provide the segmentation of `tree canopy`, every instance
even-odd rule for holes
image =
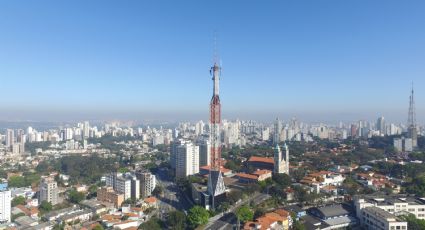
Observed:
[[[186,227],[186,214],[180,211],[173,211],[171,212],[170,212],[167,218],[167,220],[166,222],[168,227],[173,230],[184,230]]]
[[[246,205],[244,205],[237,209],[236,214],[239,220],[243,222],[245,222],[253,219],[254,215],[253,211]]]
[[[69,201],[76,204],[80,203],[81,201],[85,199],[85,194],[81,192],[79,192],[74,189],[69,192],[68,197]]]
[[[409,214],[411,215],[401,217],[408,222],[408,229],[411,230],[421,230],[425,229],[425,220],[417,219],[413,214]]]
[[[24,205],[26,204],[26,200],[25,197],[21,196],[18,196],[14,198],[11,203],[12,207],[14,207],[18,205]]]
[[[45,212],[45,213],[51,211],[53,208],[52,204],[50,202],[46,201],[42,201],[39,206],[40,211]]]
[[[204,208],[200,206],[193,206],[189,211],[187,219],[190,226],[190,227],[195,228],[201,225],[203,225],[207,223],[209,218],[209,212]]]
[[[162,229],[159,218],[153,217],[152,218],[145,222],[141,224],[138,228],[138,229],[145,230],[160,230]]]

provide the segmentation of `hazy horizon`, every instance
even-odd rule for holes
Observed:
[[[189,121],[193,122],[201,120],[208,123],[208,108],[204,111],[167,111],[163,110],[159,111],[140,111],[135,110],[125,111],[95,111],[91,110],[75,111],[22,111],[13,111],[9,110],[0,113],[0,121],[5,122],[66,122],[75,122],[87,120],[96,122],[119,121],[129,121],[153,123],[157,123],[168,122],[172,123]],[[272,112],[264,111],[223,111],[223,119],[232,120],[238,119],[243,120],[254,120],[262,122],[273,122],[276,117],[282,120],[287,121],[293,118],[296,118],[301,121],[309,123],[319,123],[336,124],[340,122],[348,123],[360,120],[365,120],[373,122],[380,116],[384,116],[387,122],[398,124],[406,124],[407,120],[407,112],[401,111],[394,111],[386,109],[381,112],[376,112],[360,111],[356,112],[338,111],[309,111],[293,110],[288,112],[282,111],[276,111]],[[423,115],[425,111],[421,110],[417,112],[417,121],[419,125],[424,124]]]

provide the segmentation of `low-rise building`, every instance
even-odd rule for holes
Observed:
[[[239,173],[236,175],[240,182],[245,183],[254,183],[265,180],[272,177],[272,171],[263,169],[264,170],[258,170],[254,172],[251,174],[243,173]]]
[[[124,194],[120,194],[114,191],[112,187],[102,187],[97,190],[97,200],[103,202],[107,202],[112,203],[116,206],[114,207],[120,207],[121,205],[124,201]]]
[[[355,226],[359,224],[355,216],[354,210],[346,205],[342,204],[337,204],[335,205],[329,205],[321,207],[315,207],[308,210],[309,214],[314,217],[321,221],[321,226],[326,226],[326,229],[340,229]]]
[[[274,170],[274,159],[270,157],[265,157],[251,156],[248,160],[247,162],[248,166],[249,166],[255,169],[266,169],[272,171]]]
[[[318,194],[322,188],[326,186],[333,186],[337,187],[341,185],[345,179],[345,177],[341,174],[328,171],[319,171],[321,172],[311,173],[304,177],[300,182],[305,185],[312,187]]]
[[[243,229],[246,230],[263,230],[274,229],[289,230],[292,225],[292,219],[290,214],[287,210],[279,209],[272,212],[267,213],[253,221],[246,222]]]
[[[76,221],[83,222],[89,221],[93,215],[92,211],[88,209],[82,209],[84,210],[79,210],[66,214],[62,216],[57,219],[57,222],[62,223],[71,223]]]
[[[409,213],[415,215],[416,218],[421,219],[425,219],[425,199],[416,197],[403,195],[383,196],[376,196],[370,195],[372,196],[361,196],[355,197],[354,202],[356,209],[356,214],[359,219],[362,214],[361,210],[367,207],[376,207],[381,209],[391,214],[400,215],[404,213]]]
[[[361,210],[361,214],[359,217],[362,227],[367,230],[407,230],[408,228],[407,222],[400,219],[393,214],[376,207],[366,207]]]

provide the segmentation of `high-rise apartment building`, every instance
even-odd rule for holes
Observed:
[[[106,186],[111,187],[118,193],[124,195],[124,200],[131,199],[136,199],[136,200],[140,198],[140,181],[137,177],[137,176],[132,173],[128,173],[124,174],[114,172],[109,174],[106,177]]]
[[[12,201],[11,195],[11,191],[6,188],[8,187],[2,187],[2,188],[0,191],[0,223],[6,223],[11,221],[11,199]]]
[[[274,124],[274,129],[273,144],[275,145],[279,144],[280,140],[280,136],[282,128],[280,120],[277,117]]]
[[[136,172],[136,176],[139,181],[140,179],[140,193],[143,198],[145,198],[151,196],[154,189],[155,189],[156,185],[156,177],[152,173],[141,170],[140,170]]]
[[[58,202],[58,189],[56,181],[51,177],[46,177],[41,180],[39,187],[39,202],[45,201],[49,202],[53,205],[56,205]]]
[[[385,120],[383,116],[382,116],[377,119],[376,128],[376,130],[379,131],[380,135],[382,136],[386,135],[386,129]]]
[[[14,130],[12,129],[7,129],[6,132],[6,146],[7,148],[11,148],[12,146],[15,142]]]
[[[210,161],[211,155],[210,156],[211,150],[211,145],[209,141],[207,140],[206,140],[202,142],[199,147],[199,167],[206,166],[210,165]]]
[[[85,121],[83,127],[83,137],[86,138],[84,139],[89,138],[90,130],[90,126],[88,121]]]
[[[171,157],[171,163],[175,169],[176,177],[184,177],[198,173],[199,173],[199,146],[194,145],[192,142],[188,141],[180,140],[180,141],[173,143]]]

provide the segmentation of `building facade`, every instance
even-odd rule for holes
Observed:
[[[58,202],[58,189],[56,181],[51,177],[46,177],[41,180],[39,187],[39,202],[45,201],[49,202],[53,205],[56,205]]]
[[[4,189],[0,190],[0,223],[6,223],[11,221],[11,199],[12,201],[11,195],[11,191],[6,188],[7,189]]]
[[[137,179],[140,180],[140,191],[141,197],[145,198],[151,196],[154,189],[155,189],[156,185],[156,177],[152,173],[143,171],[140,171],[136,172]]]
[[[174,147],[174,155],[175,169],[176,177],[185,177],[191,175],[193,175],[199,173],[199,147],[188,141],[182,141],[182,142]]]

